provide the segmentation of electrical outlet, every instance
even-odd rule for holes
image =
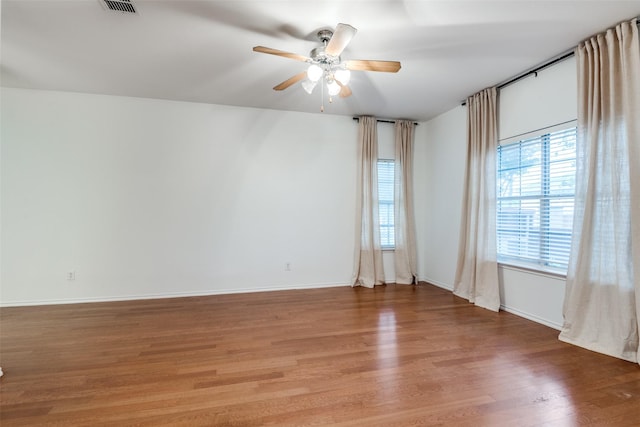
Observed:
[[[67,272],[67,279],[68,281],[72,281],[75,280],[76,276],[75,271],[73,270],[71,270]]]
[[[291,264],[290,262],[286,262],[285,265],[285,271],[291,271]]]

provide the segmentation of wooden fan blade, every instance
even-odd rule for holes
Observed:
[[[397,61],[390,61],[368,60],[347,60],[346,63],[346,68],[350,70],[364,71],[390,72],[394,73],[399,71],[401,67],[401,63]]]
[[[308,57],[301,55],[296,54],[275,49],[262,46],[255,46],[252,51],[263,53],[275,55],[284,57],[304,62],[311,60]]]
[[[328,43],[325,49],[325,54],[333,56],[338,57],[356,34],[357,30],[353,27],[347,24],[339,23],[336,27],[336,29]]]
[[[291,77],[273,88],[274,90],[278,91],[286,89],[292,85],[305,78],[307,73],[308,72],[304,71],[300,73]]]
[[[339,95],[340,97],[344,98],[348,97],[352,95],[352,91],[351,90],[348,86],[344,85],[339,81],[338,80],[334,80],[341,88]]]

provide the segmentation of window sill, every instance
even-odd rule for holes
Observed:
[[[551,278],[555,279],[566,280],[566,272],[549,268],[544,268],[525,264],[521,264],[513,262],[498,262],[498,266],[504,269],[507,269],[515,271],[519,271]]]
[[[395,250],[394,246],[393,248],[388,248],[388,247],[386,248],[382,248],[380,249],[384,252],[394,252]]]

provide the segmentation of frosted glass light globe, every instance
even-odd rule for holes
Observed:
[[[313,64],[308,68],[307,72],[307,76],[309,80],[313,82],[317,82],[319,80],[323,73],[323,69],[319,66],[315,64]]]
[[[317,83],[318,82],[314,82],[307,79],[306,79],[302,81],[302,86],[307,93],[310,94],[312,93]]]
[[[330,96],[334,96],[338,94],[339,93],[341,88],[339,84],[336,82],[332,80],[327,85],[328,93]]]

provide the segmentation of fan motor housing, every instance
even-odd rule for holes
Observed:
[[[328,29],[322,29],[324,30],[319,30],[317,34],[318,39],[324,44],[328,43],[328,42],[331,38],[333,35],[333,31],[332,31]]]
[[[318,39],[322,42],[323,46],[312,49],[309,56],[313,61],[315,63],[329,65],[340,64],[340,57],[329,55],[325,53],[325,49],[328,43],[333,35],[333,31],[329,29],[322,29],[317,32]]]
[[[311,50],[310,55],[311,59],[315,62],[322,64],[336,64],[340,63],[340,57],[332,56],[325,53],[325,46],[321,47],[318,47]]]

